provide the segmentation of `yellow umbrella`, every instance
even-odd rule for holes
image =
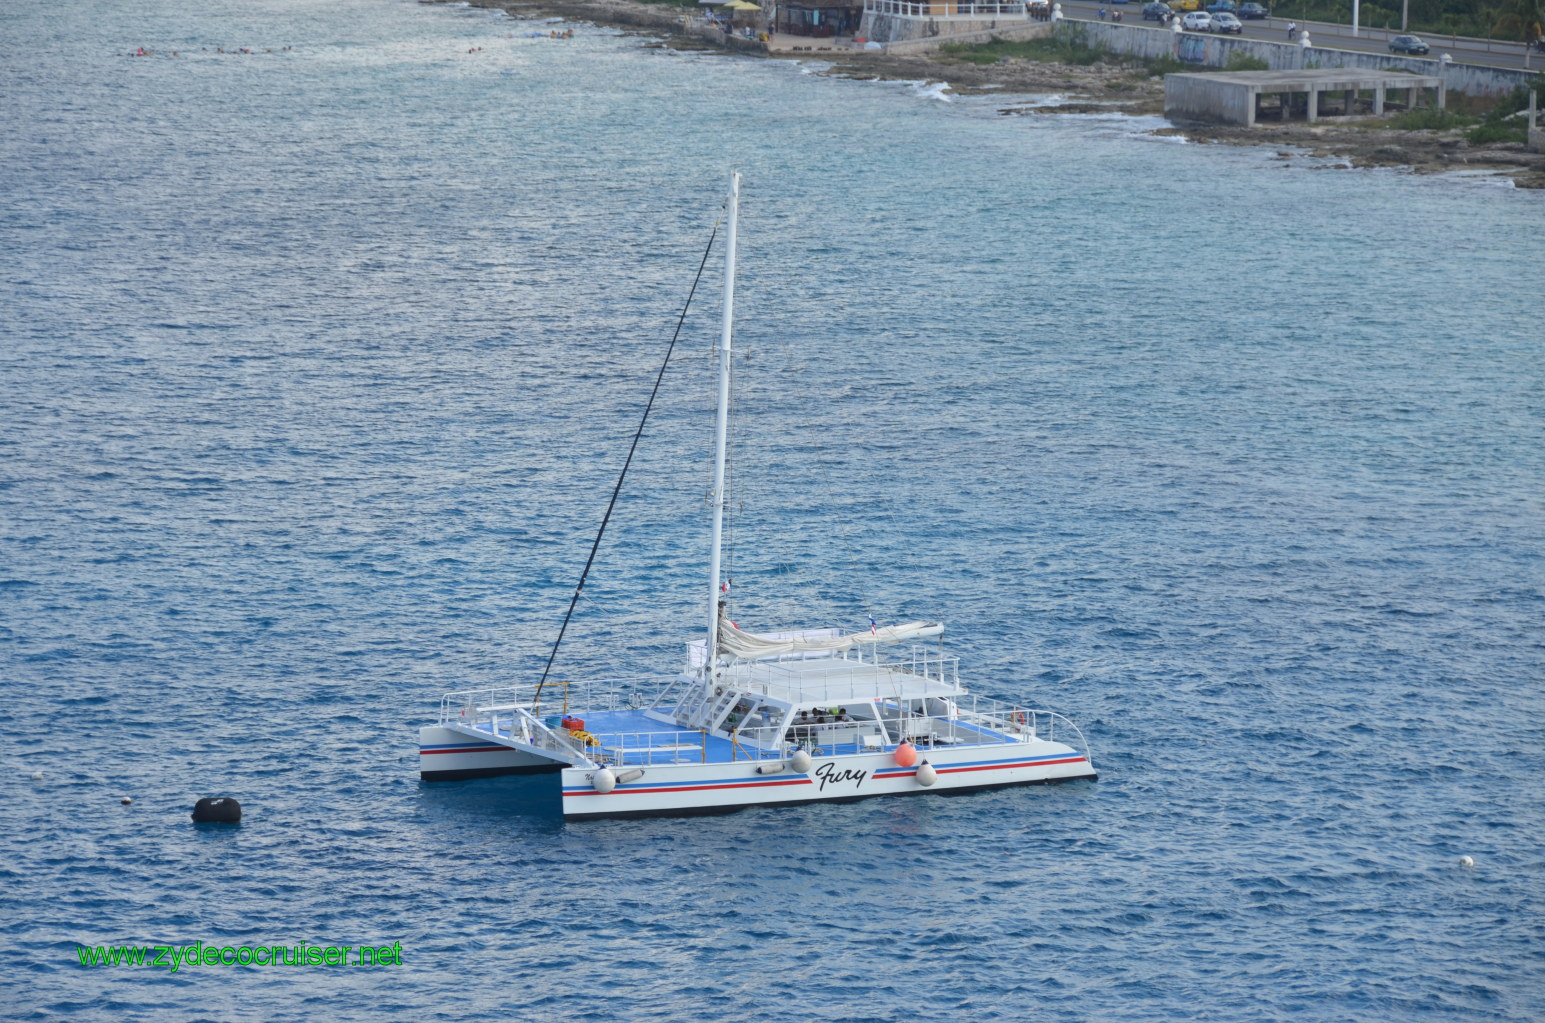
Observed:
[[[730,2],[719,4],[723,8],[738,11],[755,11],[763,9],[759,5],[749,2],[749,0],[730,0]]]

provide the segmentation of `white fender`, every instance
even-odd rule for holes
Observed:
[[[920,785],[927,787],[931,786],[937,781],[937,772],[934,768],[925,758],[916,770],[916,779]]]
[[[609,793],[614,789],[617,782],[617,776],[608,768],[603,768],[591,774],[591,781],[594,789],[599,793],[604,794]]]
[[[784,770],[786,765],[779,761],[778,763],[764,764],[757,767],[755,772],[761,775],[767,775],[779,773]]]
[[[631,769],[615,775],[617,784],[626,784],[634,781],[642,777],[645,772],[641,769]]]
[[[795,772],[801,774],[808,773],[812,765],[812,759],[810,755],[807,751],[801,749],[795,751],[788,762],[788,766]]]

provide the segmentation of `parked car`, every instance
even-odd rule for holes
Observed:
[[[1243,26],[1241,21],[1233,14],[1229,12],[1224,11],[1211,14],[1211,31],[1221,34],[1231,32],[1237,34],[1242,34]]]
[[[1269,18],[1270,12],[1268,8],[1258,3],[1247,2],[1240,5],[1239,9],[1235,13],[1241,20],[1257,20]]]
[[[1182,19],[1182,29],[1192,31],[1210,31],[1212,20],[1211,15],[1203,11],[1192,11],[1184,15]]]
[[[1190,12],[1199,11],[1202,5],[1201,0],[1169,0],[1168,5],[1173,12]]]
[[[1233,0],[1213,0],[1213,2],[1206,4],[1205,9],[1208,13],[1215,14],[1221,12],[1235,13],[1236,9],[1236,5]]]
[[[1429,54],[1429,46],[1420,37],[1413,35],[1400,35],[1392,38],[1388,45],[1391,53],[1403,53],[1421,55]]]
[[[1162,21],[1168,15],[1172,13],[1171,8],[1165,3],[1158,0],[1151,0],[1142,7],[1142,15],[1145,20]]]

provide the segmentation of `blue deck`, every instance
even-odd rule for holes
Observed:
[[[723,736],[679,728],[650,719],[640,710],[584,714],[584,731],[594,738],[588,745],[607,762],[617,766],[645,766],[674,763],[725,763],[779,759],[786,754],[780,750],[761,750],[743,739],[736,743]],[[895,750],[897,744],[875,742],[879,729],[864,729],[862,722],[824,731],[821,726],[793,729],[805,748],[816,755],[834,755]],[[960,731],[980,737],[963,744],[1004,742],[1009,738],[991,730],[959,721],[948,722],[956,735],[955,740],[941,739],[940,744],[961,745]],[[924,747],[934,744],[924,736],[911,737],[914,744]]]

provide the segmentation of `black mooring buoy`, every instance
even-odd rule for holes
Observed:
[[[241,819],[241,807],[236,799],[225,797],[205,797],[198,800],[191,814],[192,820],[198,822],[239,823]]]

